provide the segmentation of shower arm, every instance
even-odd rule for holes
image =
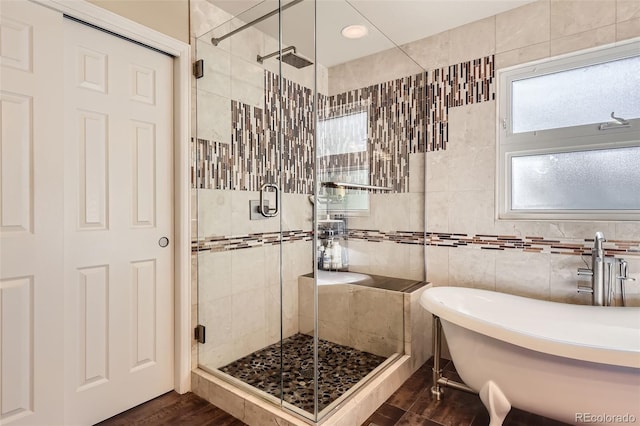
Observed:
[[[212,37],[211,42],[215,47],[222,41],[262,21],[299,3],[304,0],[294,0],[285,5],[280,7],[234,30],[230,32],[219,37]]]
[[[265,59],[268,59],[275,56],[281,55],[288,51],[292,50],[295,55],[296,51],[296,47],[294,46],[290,46],[283,49],[279,50],[278,50],[270,54],[263,56],[257,55],[257,62],[261,64],[262,64]]]

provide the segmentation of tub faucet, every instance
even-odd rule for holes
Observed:
[[[587,292],[592,294],[592,305],[597,306],[605,306],[605,275],[604,270],[605,260],[603,244],[606,240],[602,232],[596,232],[594,239],[594,245],[592,249],[592,262],[591,269],[581,268],[578,269],[578,275],[586,275],[591,276],[592,285],[591,288],[579,287],[577,292]]]
[[[617,281],[618,279],[620,283],[622,301],[622,305],[626,307],[626,300],[625,281],[636,281],[636,278],[629,277],[628,272],[628,262],[623,259],[619,259],[619,273],[616,277]]]
[[[594,239],[594,246],[592,250],[592,268],[593,274],[592,278],[593,296],[593,305],[600,306],[604,306],[605,294],[605,288],[604,281],[605,275],[604,271],[605,259],[603,244],[606,240],[602,232],[596,232]]]

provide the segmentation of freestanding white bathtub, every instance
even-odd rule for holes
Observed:
[[[440,319],[453,361],[462,380],[479,394],[490,415],[492,426],[500,426],[512,406],[571,424],[607,424],[640,423],[640,308],[584,306],[543,301],[479,289],[455,287],[435,287],[426,290],[421,297],[422,306]]]

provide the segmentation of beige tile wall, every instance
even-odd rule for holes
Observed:
[[[449,109],[449,142],[446,151],[428,152],[426,163],[427,231],[432,232],[526,236],[571,239],[591,238],[596,231],[603,231],[608,239],[636,240],[640,239],[640,222],[498,221],[495,216],[496,124],[496,102],[492,101]],[[504,13],[401,46],[421,66],[432,69],[495,53],[496,69],[500,69],[534,60],[640,36],[640,0],[541,0]],[[545,299],[577,303],[590,303],[589,296],[576,294],[577,285],[583,283],[574,272],[585,263],[579,256],[484,250],[477,248],[426,247],[427,280],[439,285],[460,285],[491,289]],[[414,71],[403,62],[378,75],[367,72],[373,63],[389,63],[397,52],[384,52],[328,69],[330,93],[358,88],[390,78],[409,75]],[[372,216],[350,221],[352,228],[390,230],[421,230],[417,224],[409,207],[421,209],[418,199],[407,201],[414,194],[395,194],[372,197]],[[410,263],[404,256],[415,256],[399,244],[350,241],[351,261],[354,270],[362,272],[384,271],[388,275],[406,276]],[[640,305],[640,258],[628,256],[632,276],[639,279],[626,285],[632,304]],[[413,154],[410,169],[411,187],[420,190],[419,182],[425,166]],[[382,259],[389,259],[383,267]]]
[[[348,241],[349,259],[349,270],[353,272],[386,276],[408,279],[423,280],[424,270],[423,263],[424,249],[423,245],[401,244],[386,241],[380,242],[371,242],[353,239]]]
[[[640,223],[511,221],[499,221],[495,219],[495,196],[496,108],[495,101],[451,109],[449,114],[450,148],[444,152],[427,154],[427,173],[428,230],[433,231],[524,236],[533,235],[549,238],[582,239],[591,237],[598,229],[611,239],[634,240],[640,230]],[[636,18],[640,1],[626,2],[609,0],[587,1],[539,1],[495,16],[495,48],[497,69],[551,56],[617,41],[616,27]],[[427,251],[428,261],[427,277],[437,284],[470,286],[491,289],[543,299],[586,304],[591,302],[589,296],[576,294],[577,284],[585,284],[576,274],[577,268],[586,266],[579,256],[501,251],[479,250],[475,248],[449,248],[429,247]],[[468,58],[486,53],[487,46],[477,48],[470,43]],[[629,283],[628,288],[634,304],[640,304],[637,285]],[[635,276],[640,278],[640,257],[629,258]],[[465,26],[457,31],[469,32],[482,39],[481,29],[474,26]],[[640,25],[637,30],[633,37],[640,36]],[[491,35],[486,35],[485,40],[491,42]]]
[[[329,96],[364,87],[392,80],[417,74],[424,71],[422,67],[398,48],[386,50],[380,54],[375,54],[329,68],[328,73],[328,92],[324,92]]]
[[[381,356],[388,357],[395,353],[403,353],[404,349],[404,293],[349,284],[318,286],[318,316],[319,338]],[[314,309],[313,302],[314,280],[309,277],[298,277],[299,294],[299,327],[301,333],[314,334]]]
[[[194,308],[199,307],[197,322],[207,326],[207,342],[200,346],[200,363],[210,368],[216,368],[279,340],[281,323],[280,310],[282,305],[282,326],[285,337],[298,333],[298,295],[297,276],[312,272],[312,241],[298,241],[283,244],[220,252],[203,251],[196,256],[197,266],[192,269],[193,291],[198,296],[193,299]],[[280,228],[280,218],[253,221],[249,219],[249,199],[258,199],[259,193],[248,191],[192,190],[198,193],[199,236],[227,236],[254,233],[277,232]],[[312,221],[310,206],[306,195],[294,194],[284,194],[281,213],[283,230],[310,230]],[[282,303],[280,299],[280,274],[279,267],[281,258],[283,266]]]
[[[414,372],[420,367],[433,355],[432,334],[432,315],[420,305],[420,298],[428,286],[425,286],[413,292],[404,294],[404,326],[405,354],[410,355],[410,359],[411,371]]]
[[[633,0],[553,0],[536,2],[496,16],[496,65],[498,69],[525,62],[605,44],[640,36],[640,2]]]
[[[425,199],[424,188],[425,182],[424,173],[425,153],[409,154],[409,192],[403,193],[386,194],[375,193],[370,195],[370,213],[366,216],[349,217],[348,222],[348,228],[353,229],[388,231],[407,231],[420,232],[424,230],[424,217]],[[420,280],[424,280],[424,247],[420,245],[406,244],[399,244],[392,242],[370,242],[352,239],[348,241],[349,258],[350,262],[349,267],[350,271],[402,278]]]
[[[416,64],[425,69],[430,70],[495,53],[497,69],[541,58],[640,36],[640,8],[638,0],[541,0],[536,2],[420,40],[399,46],[403,53],[396,48],[329,68],[329,95],[351,90],[417,73]],[[412,60],[406,60],[404,54],[408,54]]]

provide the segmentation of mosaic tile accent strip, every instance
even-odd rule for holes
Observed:
[[[318,115],[321,120],[351,113],[354,108],[367,104],[368,117],[367,146],[371,184],[379,186],[393,187],[393,192],[407,192],[409,177],[409,154],[427,151],[445,150],[448,140],[448,110],[451,108],[495,99],[494,76],[494,55],[430,71],[328,97]],[[332,167],[347,167],[338,161],[337,166],[331,163]]]
[[[448,109],[481,102],[495,100],[495,81],[494,55],[486,57],[430,71],[428,76],[427,95],[428,116],[427,121],[427,151],[445,150],[448,140]]]
[[[448,141],[448,112],[451,108],[495,99],[494,71],[494,55],[358,89],[329,97],[318,93],[318,119],[324,120],[352,113],[354,108],[367,110],[367,149],[357,155],[322,157],[320,167],[347,168],[367,163],[371,185],[393,187],[393,192],[409,192],[409,154],[446,149]],[[312,194],[314,189],[315,145],[314,95],[310,89],[286,79],[281,80],[277,74],[265,71],[265,110],[230,100],[232,127],[231,144],[199,139],[192,142],[192,183],[194,187],[206,189],[257,190],[264,182],[279,183],[283,192],[291,193]],[[277,141],[282,126],[282,141]]]
[[[282,232],[282,238],[279,232],[265,233],[256,233],[243,235],[229,236],[215,236],[193,241],[191,247],[192,253],[207,251],[219,252],[258,247],[269,245],[277,245],[285,243],[292,243],[300,241],[311,241],[313,238],[313,231],[298,230]]]
[[[278,154],[268,155],[274,148],[267,143],[263,127],[264,113],[262,109],[231,100],[232,133],[230,144],[221,142],[198,139],[195,144],[195,153],[198,159],[195,169],[191,171],[197,188],[211,188],[227,190],[258,190],[263,183],[275,181],[277,168],[268,161],[272,158],[279,158]]]
[[[209,188],[214,187],[222,189],[228,188],[227,180],[231,183],[228,165],[229,151],[229,144],[225,143],[214,142],[202,139],[193,140],[192,137],[192,165],[191,169],[192,187],[199,188]]]
[[[329,155],[319,158],[322,164],[320,169],[326,172],[337,169],[343,169],[346,171],[364,169],[368,169],[369,165],[369,154],[365,151],[358,152],[354,152],[342,154]],[[339,180],[342,182],[350,180],[346,178]],[[320,179],[323,179],[322,174]]]
[[[278,183],[283,192],[292,193],[313,194],[313,179],[315,146],[313,137],[315,130],[313,103],[313,96],[311,90],[283,78],[282,97],[280,92],[278,75],[265,71],[265,110],[233,100],[230,101],[232,134],[230,144],[200,139],[192,142],[192,186],[202,189],[241,190],[258,191],[263,183]],[[281,125],[280,120],[285,131],[282,135],[282,148],[278,139]]]
[[[552,239],[534,236],[526,236],[522,238],[514,236],[488,235],[480,234],[471,236],[467,234],[457,233],[444,233],[413,231],[389,231],[348,229],[348,239],[373,242],[392,242],[400,244],[425,245],[445,247],[465,247],[489,250],[518,250],[527,252],[575,255],[590,255],[593,244],[593,239]],[[299,231],[283,232],[281,241],[279,233],[259,233],[235,236],[216,236],[192,242],[192,252],[209,251],[226,251],[301,241],[313,241],[313,231]],[[630,240],[606,240],[605,245],[605,255],[621,255],[640,256],[640,241]]]
[[[514,236],[486,235],[480,234],[471,236],[467,234],[445,233],[427,233],[406,231],[394,231],[386,232],[374,230],[362,230],[350,229],[348,233],[348,239],[376,242],[392,242],[404,244],[413,244],[446,247],[466,247],[490,250],[516,250],[528,252],[573,255],[590,255],[593,244],[593,239],[551,239],[534,236],[526,236],[522,238]],[[640,256],[640,241],[620,240],[607,240],[604,246],[606,255],[621,255]]]
[[[362,240],[372,242],[392,242],[404,244],[424,245],[425,241],[425,236],[424,232],[404,231],[388,231],[370,230],[348,229],[348,239],[357,240]]]
[[[346,114],[355,106],[366,105],[368,114],[367,145],[367,155],[369,160],[370,185],[392,187],[394,192],[407,192],[409,177],[409,152],[424,152],[426,116],[427,105],[425,101],[426,72],[415,75],[402,78],[328,97],[322,111],[319,115],[320,119],[327,119]]]
[[[314,413],[313,337],[302,334],[297,334],[282,341],[282,350],[279,342],[260,350],[219,369],[221,371],[276,397],[281,398],[280,382],[281,364],[283,389],[282,398],[287,402],[310,413]],[[345,346],[319,339],[318,346],[318,411],[322,410],[346,392],[383,362],[385,358]]]
[[[232,128],[230,159],[229,163],[232,167],[232,185],[229,189],[257,191],[263,183],[275,182],[276,176],[274,165],[269,161],[271,152],[277,150],[269,139],[265,137],[265,130],[262,125],[265,119],[264,110],[232,100],[231,105]],[[279,157],[276,152],[275,157]]]
[[[275,167],[272,172],[277,172],[278,161],[281,161],[281,188],[284,193],[312,194],[315,159],[315,121],[314,98],[312,90],[286,79],[280,79],[278,74],[265,71],[265,126],[266,138],[275,149],[269,152],[271,165]],[[278,136],[282,129],[282,155],[280,155]],[[282,80],[282,88],[279,87]]]

